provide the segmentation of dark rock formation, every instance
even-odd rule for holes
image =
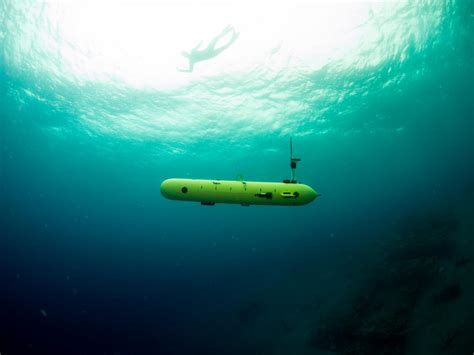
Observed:
[[[452,216],[437,213],[417,219],[409,219],[395,238],[379,252],[384,256],[366,285],[361,288],[360,295],[354,298],[352,309],[339,315],[330,314],[323,316],[321,325],[312,330],[308,340],[309,346],[326,351],[332,351],[342,354],[376,354],[399,355],[403,354],[412,331],[410,327],[414,308],[426,288],[439,274],[440,261],[450,256],[453,249],[452,233],[456,228],[456,222]],[[458,284],[451,284],[442,290],[436,297],[437,302],[449,302],[460,296],[462,290]],[[443,344],[448,347],[452,340],[449,336]]]

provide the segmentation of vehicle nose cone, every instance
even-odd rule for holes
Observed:
[[[312,201],[320,195],[313,189],[314,188],[308,187],[308,188],[308,202],[311,202]]]

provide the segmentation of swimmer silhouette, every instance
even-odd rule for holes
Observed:
[[[189,64],[188,68],[177,68],[178,71],[185,72],[192,72],[195,64],[198,62],[211,59],[215,57],[235,42],[239,35],[232,26],[229,25],[218,35],[214,38],[212,40],[205,49],[199,51],[199,49],[203,42],[202,41],[188,53],[189,52],[183,51],[181,54],[189,59]],[[232,31],[232,35],[228,43],[216,49],[215,47],[217,43],[221,38],[225,36]]]

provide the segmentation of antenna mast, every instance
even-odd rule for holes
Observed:
[[[296,174],[297,162],[301,161],[301,159],[299,158],[293,157],[292,140],[291,136],[290,139],[290,162],[291,174],[291,178],[290,183],[297,183],[296,178]]]

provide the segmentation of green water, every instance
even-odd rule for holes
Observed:
[[[317,315],[298,313],[294,332],[284,336],[254,319],[280,319],[279,311],[269,311],[283,297],[269,291],[300,280],[287,297],[295,302],[319,287],[311,278],[334,261],[362,253],[402,218],[428,210],[449,210],[471,196],[474,168],[473,1],[438,1],[277,3],[209,3],[169,2],[113,3],[7,1],[0,2],[0,89],[1,277],[8,292],[0,298],[7,305],[0,315],[16,326],[8,329],[1,325],[0,350],[60,353],[152,353],[176,354],[202,349],[203,353],[266,353],[315,353],[305,340]],[[159,193],[160,182],[169,177],[234,179],[240,174],[249,180],[279,181],[290,176],[288,138],[293,137],[295,154],[302,159],[296,177],[322,194],[313,204],[300,208],[220,206],[208,207],[165,200]],[[213,38],[229,23],[240,33],[236,41],[216,57],[196,63],[192,73],[180,73],[176,68],[188,64],[181,53]],[[326,288],[337,297],[344,265],[338,265]],[[257,294],[265,294],[264,306],[252,301],[240,311],[241,324],[234,328],[235,310]],[[65,340],[54,344],[46,340],[51,336]],[[292,279],[295,264],[302,274]],[[64,335],[56,329],[72,329]],[[216,331],[221,341],[212,340]]]

